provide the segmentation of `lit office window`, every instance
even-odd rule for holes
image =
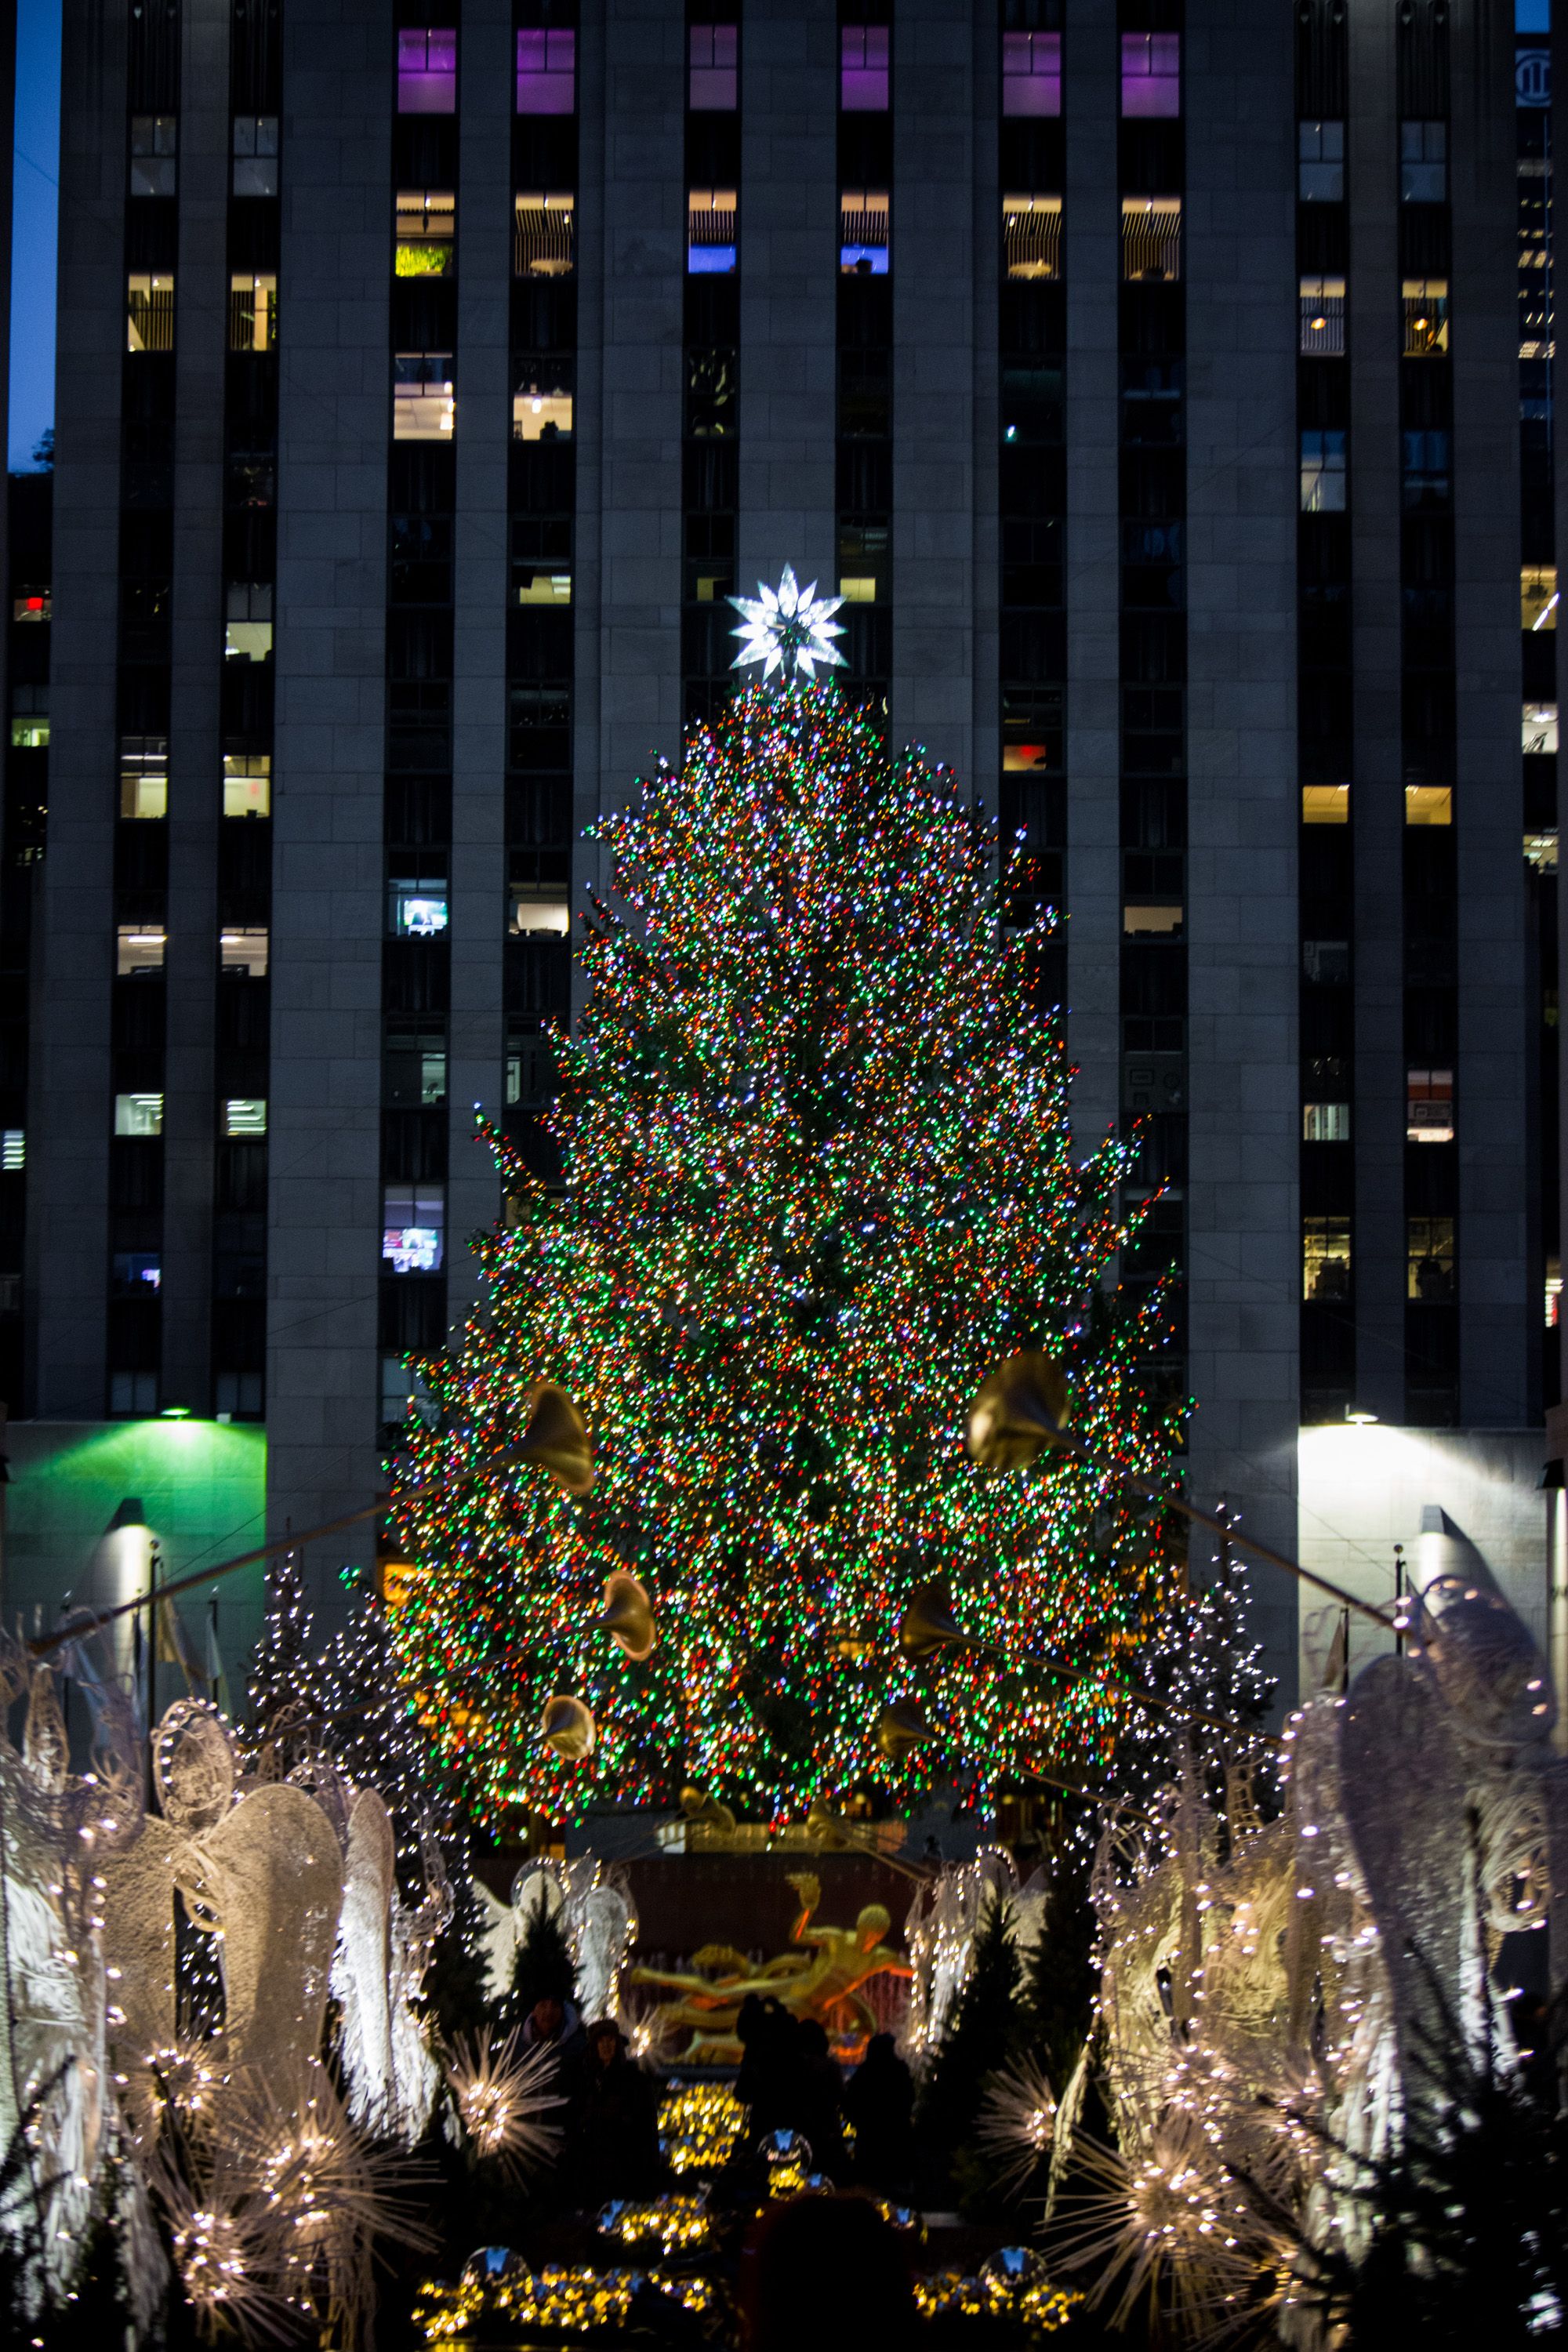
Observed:
[[[1344,278],[1317,276],[1300,278],[1300,352],[1305,356],[1343,356],[1345,350],[1345,307],[1346,287]]]
[[[270,754],[224,754],[223,764],[223,814],[225,817],[268,816],[270,812]]]
[[[1004,32],[1002,61],[1002,110],[1005,117],[1058,117],[1061,111],[1061,37],[1058,32]]]
[[[161,926],[121,925],[117,928],[117,976],[132,977],[163,971],[165,961],[166,933]]]
[[[1410,1068],[1407,1073],[1407,1142],[1451,1142],[1455,1136],[1454,1078],[1453,1069]]]
[[[841,106],[844,111],[887,111],[889,105],[889,32],[888,26],[847,25],[841,30]]]
[[[50,742],[49,690],[46,684],[15,686],[11,691],[9,737],[12,749],[46,750]]]
[[[1351,1106],[1345,1102],[1304,1103],[1302,1112],[1302,1139],[1307,1142],[1344,1142],[1350,1139]]]
[[[23,1129],[0,1129],[0,1172],[21,1172],[26,1167],[26,1134]]]
[[[519,354],[512,408],[513,439],[524,441],[549,441],[571,438],[574,428],[574,360],[572,356],[548,352]]]
[[[1526,756],[1555,755],[1559,747],[1559,709],[1557,705],[1525,704],[1521,709],[1521,749]]]
[[[266,928],[225,928],[220,934],[220,970],[225,976],[232,978],[263,979],[268,974],[269,932]]]
[[[236,352],[265,352],[277,348],[278,326],[277,275],[242,272],[230,275],[229,349]]]
[[[1121,111],[1124,118],[1170,118],[1180,114],[1180,35],[1173,33],[1132,33],[1121,36]]]
[[[573,28],[518,30],[516,52],[516,111],[521,115],[570,115],[575,109],[575,32]]]
[[[387,1186],[384,1197],[382,1258],[394,1273],[437,1272],[443,1264],[445,1204],[443,1186]]]
[[[434,938],[447,931],[448,925],[448,901],[446,879],[394,879],[389,886],[388,928],[395,938]]]
[[[520,277],[564,277],[572,274],[574,267],[574,194],[565,191],[520,193],[515,199],[514,271]]]
[[[1345,1301],[1350,1297],[1351,1253],[1350,1222],[1343,1218],[1308,1217],[1302,1223],[1303,1299],[1315,1303]]]
[[[509,929],[515,936],[553,937],[563,938],[570,934],[570,909],[568,901],[557,896],[539,893],[525,887],[515,887],[510,893]]]
[[[1451,1216],[1417,1216],[1407,1219],[1407,1297],[1428,1303],[1450,1303],[1456,1296],[1455,1223]]]
[[[161,1260],[157,1253],[137,1252],[117,1252],[112,1255],[111,1279],[113,1289],[121,1297],[143,1296],[149,1291],[157,1292],[161,1287]]]
[[[120,757],[120,816],[124,819],[161,820],[167,814],[167,740],[163,736],[121,736]]]
[[[1122,277],[1128,282],[1178,280],[1181,275],[1182,207],[1179,197],[1129,197],[1122,200],[1121,247]]]
[[[414,190],[399,190],[395,205],[395,275],[403,278],[447,275],[453,267],[455,253],[455,196],[450,191]]]
[[[230,583],[226,593],[226,659],[249,662],[270,660],[273,649],[273,590],[270,583]]]
[[[394,362],[394,438],[397,441],[450,441],[455,428],[455,386],[452,354],[444,352],[396,353]]]
[[[227,1139],[256,1139],[265,1138],[268,1130],[268,1106],[266,1098],[244,1097],[229,1097],[223,1100],[222,1134]]]
[[[723,274],[734,271],[737,265],[737,194],[731,189],[692,189],[689,196],[689,274]]]
[[[1556,566],[1522,568],[1521,573],[1521,631],[1533,634],[1556,630],[1559,597]]]
[[[1019,279],[1058,279],[1061,270],[1062,202],[1059,196],[1012,194],[1003,196],[1003,247],[1005,276]]]
[[[1447,825],[1452,823],[1452,788],[1447,786],[1424,785],[1407,785],[1405,789],[1406,825],[1428,824]]]
[[[851,190],[841,194],[840,268],[844,274],[887,275],[889,258],[889,205],[887,192]]]
[[[397,110],[400,114],[448,114],[457,111],[457,34],[455,28],[404,29],[397,35]]]
[[[144,1139],[159,1138],[163,1133],[163,1097],[161,1092],[132,1092],[117,1094],[114,1098],[113,1130],[117,1137]]]
[[[1345,432],[1330,430],[1306,430],[1300,434],[1300,503],[1301,513],[1342,511],[1346,509],[1348,478]]]
[[[1301,787],[1301,822],[1305,824],[1348,824],[1350,789],[1348,784],[1325,785],[1309,785]]]
[[[1441,357],[1449,351],[1449,313],[1448,287],[1446,278],[1406,278],[1402,281],[1403,351],[1405,357]]]
[[[127,349],[131,353],[172,352],[174,338],[174,279],[172,272],[131,272],[127,280]]]

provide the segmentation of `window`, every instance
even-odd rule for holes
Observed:
[[[522,29],[517,35],[516,111],[522,115],[570,115],[575,109],[575,32],[573,28],[548,29]]]
[[[1345,511],[1347,485],[1346,435],[1342,430],[1306,430],[1300,434],[1300,501],[1302,513]]]
[[[0,1131],[0,1172],[20,1172],[26,1167],[26,1138],[24,1129],[12,1129]]]
[[[1404,121],[1400,128],[1400,194],[1402,203],[1441,203],[1447,201],[1447,125],[1441,121]]]
[[[574,195],[569,192],[530,192],[518,194],[515,201],[514,270],[518,276],[561,277],[572,275],[574,265]]]
[[[264,352],[276,348],[278,338],[277,279],[274,274],[234,273],[230,278],[229,349],[237,352]]]
[[[1403,352],[1405,357],[1433,357],[1446,354],[1449,348],[1447,281],[1443,278],[1406,278],[1402,281],[1404,335]]]
[[[266,1098],[229,1097],[223,1100],[221,1131],[226,1139],[252,1139],[265,1138],[268,1130],[268,1107]]]
[[[520,357],[512,408],[514,440],[548,441],[571,438],[574,427],[574,362],[571,357],[544,352]]]
[[[1005,275],[1010,278],[1055,279],[1060,277],[1062,205],[1061,197],[1018,194],[1003,195],[1003,246]]]
[[[1339,121],[1301,121],[1298,127],[1298,195],[1301,202],[1339,202],[1344,198],[1344,123]]]
[[[226,591],[226,659],[249,662],[269,660],[273,652],[272,591],[271,583],[230,583]]]
[[[155,1372],[115,1371],[110,1377],[110,1414],[116,1417],[148,1415],[156,1412],[158,1402],[158,1380]]]
[[[841,194],[840,268],[845,274],[887,275],[889,268],[889,197],[886,192],[850,190]]]
[[[13,599],[12,617],[15,624],[47,624],[52,618],[52,595],[50,587],[22,584]]]
[[[543,1030],[510,1030],[506,1043],[504,1099],[509,1108],[542,1108],[549,1103],[554,1084],[554,1068],[550,1038]]]
[[[844,111],[887,111],[889,104],[889,32],[888,26],[847,25],[841,30],[840,102]]]
[[[1346,1218],[1309,1218],[1303,1220],[1303,1299],[1313,1302],[1340,1302],[1349,1298],[1351,1262],[1350,1223]]]
[[[733,189],[691,189],[689,195],[689,274],[723,274],[735,270],[737,261],[736,226],[737,195]]]
[[[1526,756],[1555,755],[1558,750],[1558,705],[1525,704],[1521,711],[1521,748]]]
[[[446,878],[420,879],[394,879],[388,886],[388,925],[393,936],[407,938],[432,938],[446,932],[448,923],[448,902]]]
[[[167,814],[167,739],[162,736],[127,735],[121,738],[120,764],[120,815],[128,819],[162,819]]]
[[[1534,871],[1540,874],[1555,876],[1559,866],[1559,835],[1556,829],[1528,833],[1522,835],[1522,846],[1525,862]]]
[[[1545,1261],[1544,1282],[1544,1321],[1546,1328],[1556,1329],[1560,1328],[1563,1283],[1562,1265],[1560,1257],[1549,1256]]]
[[[1002,109],[1005,117],[1058,117],[1061,111],[1061,36],[1056,32],[1004,32],[1002,60]]]
[[[388,1186],[384,1196],[382,1257],[394,1273],[435,1272],[443,1265],[444,1221],[444,1188],[437,1184],[412,1187]]]
[[[1180,35],[1173,33],[1131,33],[1121,36],[1121,111],[1124,118],[1176,117],[1180,112]]]
[[[1301,944],[1303,977],[1310,982],[1321,986],[1348,986],[1351,976],[1350,945],[1348,940],[1307,939]]]
[[[220,968],[222,975],[228,978],[265,979],[268,967],[269,932],[265,928],[224,928],[220,934]]]
[[[142,1296],[149,1289],[155,1292],[161,1288],[161,1259],[157,1254],[142,1252],[117,1252],[112,1255],[111,1279],[113,1289],[121,1296]]]
[[[1413,429],[1401,434],[1401,493],[1405,510],[1447,507],[1450,495],[1450,436],[1446,429]]]
[[[1429,1303],[1449,1303],[1455,1297],[1455,1240],[1454,1219],[1447,1216],[1419,1216],[1407,1219],[1407,1297]]]
[[[514,887],[510,893],[509,931],[515,936],[566,938],[570,932],[570,908],[567,900],[555,895],[546,895],[524,887]]]
[[[117,927],[117,976],[132,977],[162,971],[165,959],[166,935],[163,929],[150,926],[123,925]]]
[[[446,1038],[442,1029],[398,1025],[390,1026],[384,1049],[383,1097],[388,1108],[421,1108],[439,1106],[447,1099],[447,1065]]]
[[[398,353],[394,360],[394,441],[443,441],[451,439],[455,425],[455,389],[452,355],[446,352]]]
[[[173,196],[176,192],[177,120],[174,115],[139,115],[132,117],[129,193],[132,196]]]
[[[1300,281],[1300,351],[1303,355],[1342,356],[1345,350],[1345,282],[1342,278],[1302,277]]]
[[[1156,937],[1170,938],[1179,936],[1184,927],[1184,910],[1181,903],[1142,903],[1123,905],[1123,933],[1124,937],[1145,938]]]
[[[1408,785],[1405,787],[1406,825],[1428,824],[1447,825],[1452,823],[1452,788],[1447,786],[1424,785]]]
[[[400,114],[448,114],[456,111],[457,75],[457,33],[453,28],[400,30],[397,38],[397,110]]]
[[[1122,200],[1122,277],[1127,281],[1179,279],[1181,273],[1181,203],[1177,197],[1139,198]]]
[[[215,1378],[215,1419],[220,1423],[226,1420],[258,1418],[263,1413],[263,1375],[258,1371],[220,1372]]]
[[[734,110],[738,104],[738,27],[734,25],[693,26],[689,31],[689,105],[692,111]]]
[[[573,583],[571,572],[521,569],[514,563],[513,576],[516,586],[516,600],[519,605],[560,607],[571,605]]]
[[[1454,1103],[1454,1075],[1451,1069],[1410,1068],[1407,1073],[1407,1142],[1452,1142],[1455,1135]]]
[[[43,684],[16,686],[12,690],[9,737],[12,748],[34,750],[47,749],[50,740],[48,687]]]
[[[273,197],[279,194],[279,118],[270,116],[254,117],[244,116],[234,119],[232,141],[233,168],[233,194],[237,196]]]
[[[1301,822],[1305,824],[1346,824],[1349,820],[1350,788],[1348,784],[1303,786],[1301,792]]]
[[[446,275],[454,265],[455,197],[451,191],[400,190],[395,196],[395,275],[402,278]]]
[[[1302,1140],[1309,1142],[1348,1142],[1350,1136],[1350,1104],[1342,1102],[1304,1104],[1302,1111]]]
[[[158,1138],[163,1133],[163,1095],[160,1093],[123,1093],[115,1095],[113,1126],[115,1136],[142,1139]]]
[[[225,817],[269,816],[270,754],[225,754],[223,761],[223,814]]]
[[[1532,634],[1557,629],[1556,614],[1559,599],[1556,567],[1522,568],[1521,574],[1521,629]]]
[[[132,271],[127,280],[127,348],[131,353],[172,352],[174,348],[174,282],[172,273],[153,274]]]

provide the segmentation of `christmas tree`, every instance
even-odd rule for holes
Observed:
[[[1127,1153],[1109,1139],[1080,1166],[1072,1154],[1060,1024],[1037,1008],[1039,930],[1003,921],[994,830],[920,753],[895,757],[830,684],[751,690],[642,786],[641,806],[599,824],[614,881],[586,923],[587,1013],[557,1045],[563,1086],[551,1118],[565,1192],[548,1192],[489,1129],[510,1196],[505,1223],[480,1245],[491,1307],[452,1360],[426,1366],[436,1409],[399,1461],[398,1530],[416,1570],[392,1634],[418,1706],[479,1817],[574,1816],[596,1798],[669,1801],[687,1782],[773,1819],[856,1786],[904,1804],[941,1765],[967,1767],[980,1792],[1018,1771],[1104,1767],[1125,1705],[1038,1663],[1048,1651],[1110,1667],[1131,1652],[1167,1575],[1163,1547],[1113,1480],[1076,1459],[1027,1477],[993,1477],[965,1458],[963,1419],[980,1381],[1013,1349],[1048,1349],[1073,1381],[1075,1429],[1098,1460],[1148,1477],[1162,1466],[1173,1434],[1147,1375],[1164,1338],[1163,1300],[1118,1291],[1108,1275],[1129,1233],[1117,1204]],[[597,1483],[577,1497],[529,1465],[483,1465],[521,1439],[535,1382],[552,1380],[579,1401],[595,1444]],[[992,1646],[906,1659],[895,1634],[911,1591],[942,1578],[967,1633]],[[645,1584],[658,1614],[658,1646],[634,1662],[597,1622],[605,1578],[625,1569]],[[598,1723],[593,1753],[568,1759],[538,1741],[542,1708],[553,1693],[586,1701]],[[930,1725],[936,1744],[901,1738],[894,1702]]]

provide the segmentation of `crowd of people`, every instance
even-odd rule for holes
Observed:
[[[839,2185],[857,2184],[887,2195],[907,2194],[912,2180],[914,2084],[889,2033],[874,2034],[858,2066],[846,2079],[819,2021],[797,2019],[776,1999],[748,1995],[735,2029],[744,2053],[734,2089],[748,2109],[754,2139],[779,2131],[798,2132],[810,2147],[813,2168]],[[658,2091],[653,2080],[632,2060],[622,2029],[614,2019],[597,2020],[584,2028],[574,2002],[550,1994],[534,2002],[521,2036],[525,2049],[550,2048],[557,2058],[563,2141],[558,2189],[573,2202],[588,2210],[611,2199],[649,2196],[658,2182]]]

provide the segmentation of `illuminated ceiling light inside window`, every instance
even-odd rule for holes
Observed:
[[[1372,1412],[1356,1407],[1346,1405],[1344,1417],[1347,1423],[1355,1426],[1368,1426],[1375,1424],[1379,1417]]]

